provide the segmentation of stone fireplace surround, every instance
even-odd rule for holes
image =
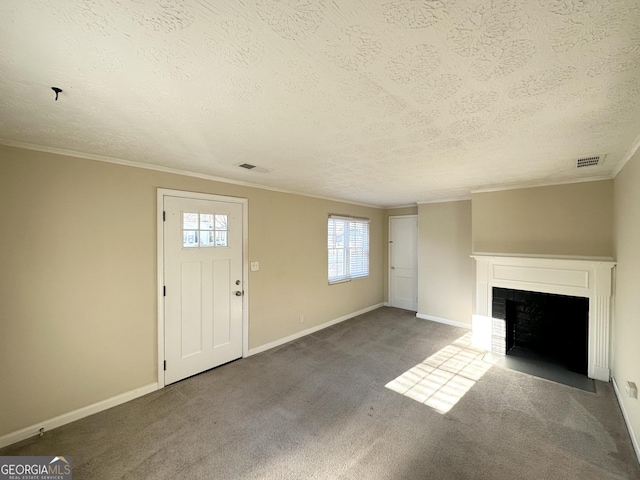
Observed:
[[[518,290],[584,297],[589,299],[588,342],[588,377],[608,382],[610,378],[609,359],[610,327],[612,312],[612,276],[615,263],[611,258],[597,257],[573,257],[494,254],[478,254],[471,255],[476,261],[476,294],[473,321],[473,341],[478,347],[497,353],[504,353],[504,336],[506,328],[503,320],[492,318],[491,311],[493,287],[497,287]]]

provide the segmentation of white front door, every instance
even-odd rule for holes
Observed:
[[[390,265],[389,276],[389,300],[391,306],[411,310],[417,311],[417,216],[400,216],[398,217],[390,217],[389,230],[389,261]]]
[[[242,356],[243,334],[243,277],[243,207],[241,203],[219,201],[163,195],[164,219],[163,226],[164,244],[164,302],[165,324],[164,340],[165,362],[164,368],[165,384],[169,384],[236,359]]]

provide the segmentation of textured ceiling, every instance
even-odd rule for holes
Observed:
[[[589,178],[609,178],[635,147],[640,129],[640,3],[636,0],[515,0],[511,1],[379,0],[358,1],[300,0],[1,0],[0,5],[0,143],[68,151],[184,170],[287,190],[383,206],[469,197],[472,190],[505,186],[522,186],[569,182]],[[607,154],[601,165],[575,169],[577,157]],[[246,161],[269,172],[246,171],[235,165]],[[51,86],[63,89],[56,103]]]

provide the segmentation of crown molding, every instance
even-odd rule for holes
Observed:
[[[386,208],[383,206],[351,201],[332,197],[328,197],[291,190],[277,188],[244,181],[234,180],[222,177],[191,171],[162,166],[99,155],[79,152],[52,147],[17,142],[0,138],[0,145],[17,148],[73,157],[87,160],[96,161],[143,169],[178,175],[203,179],[217,182],[270,191],[341,203],[371,208],[382,209]]]
[[[419,205],[429,204],[444,203],[462,201],[467,201],[471,200],[471,194],[466,194],[455,196],[450,197],[446,197],[430,200],[423,200],[416,202],[418,206]]]
[[[615,178],[620,172],[632,157],[633,157],[640,147],[640,135],[638,135],[630,148],[625,155],[621,160],[616,166],[612,173],[612,178]]]
[[[471,194],[484,193],[532,188],[536,188],[550,186],[555,186],[590,182],[595,181],[612,180],[614,176],[608,175],[600,175],[595,177],[568,179],[561,181],[552,181],[532,182],[515,185],[503,186],[499,186],[499,185],[471,190]]]

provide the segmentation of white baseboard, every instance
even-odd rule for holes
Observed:
[[[634,448],[639,464],[640,462],[640,445],[633,429],[629,418],[624,405],[622,401],[622,395],[618,387],[615,377],[612,377],[612,381],[615,393],[619,404],[627,427],[631,438],[632,444]]]
[[[457,327],[467,329],[471,329],[471,324],[464,323],[435,316],[418,313],[416,313],[416,317],[418,318],[432,321]]]
[[[158,383],[156,382],[101,401],[81,408],[41,422],[15,432],[4,435],[0,437],[0,448],[13,444],[39,434],[41,428],[45,432],[80,419],[108,409],[155,391],[159,388]]]
[[[387,307],[391,307],[391,306],[390,302],[386,302],[386,300],[383,304],[383,306]]]
[[[249,350],[246,357],[254,355],[279,346],[302,337],[336,324],[357,316],[374,310],[384,306],[384,303],[380,303],[346,315],[322,324],[310,328],[277,340],[260,346]]]

